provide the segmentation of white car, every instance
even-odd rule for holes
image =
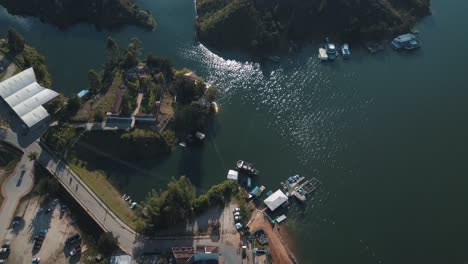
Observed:
[[[40,262],[40,258],[33,258],[32,260],[32,264],[39,264]]]
[[[242,224],[238,223],[236,223],[235,226],[237,231],[241,230],[243,228]]]
[[[240,212],[236,212],[235,211],[234,216],[240,216]]]
[[[235,208],[234,210],[233,208],[233,213],[240,212],[240,208]]]
[[[239,216],[235,216],[234,218],[235,222],[240,222],[241,221],[241,217]]]

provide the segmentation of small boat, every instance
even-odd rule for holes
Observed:
[[[250,190],[251,186],[251,177],[247,177],[247,186]]]
[[[318,57],[321,61],[326,61],[328,60],[328,56],[326,51],[327,50],[323,48],[319,48],[319,52]]]
[[[326,52],[329,60],[335,60],[337,56],[337,52],[336,45],[332,43],[327,43],[326,46]]]
[[[341,50],[343,58],[346,59],[350,58],[350,52],[349,45],[345,43],[342,47]]]
[[[421,45],[418,39],[412,34],[405,34],[399,36],[392,41],[391,44],[394,49],[397,50],[405,49],[406,50],[411,50],[415,49],[420,48]]]
[[[255,168],[252,163],[247,162],[240,160],[238,160],[236,165],[239,172],[242,172],[247,174],[256,175],[260,172],[256,169]]]
[[[205,134],[204,134],[200,132],[196,132],[195,135],[196,138],[201,141],[205,138]]]
[[[186,147],[187,146],[185,142],[181,142],[180,144],[179,142],[179,146],[184,147]]]

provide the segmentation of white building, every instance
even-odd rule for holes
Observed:
[[[280,190],[277,190],[277,191],[267,198],[264,201],[268,208],[272,211],[276,210],[276,209],[284,203],[288,201],[288,197]]]
[[[48,112],[46,110],[42,105],[47,103],[59,95],[58,93],[49,89],[45,88],[38,84],[35,75],[33,68],[30,68],[19,73],[0,83],[0,96],[9,106],[16,115],[23,121],[27,128],[30,128],[37,124],[49,116]]]

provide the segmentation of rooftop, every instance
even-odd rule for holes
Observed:
[[[30,68],[19,73],[0,83],[0,96],[11,108],[24,123],[29,128],[30,128],[49,116],[46,110],[42,105],[47,103],[59,95],[58,93],[49,89],[43,87],[37,83],[33,68]]]
[[[275,210],[284,203],[288,201],[288,197],[280,190],[278,190],[263,201],[265,202],[265,203],[270,210],[273,211]]]

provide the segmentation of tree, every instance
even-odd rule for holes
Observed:
[[[133,67],[137,65],[138,65],[138,60],[136,56],[131,52],[127,52],[125,59],[122,65],[124,68],[128,69]]]
[[[15,53],[19,53],[23,51],[24,50],[25,42],[25,41],[22,35],[18,33],[15,29],[11,28],[8,31],[8,47],[10,51],[11,52]]]
[[[208,123],[209,118],[209,114],[207,108],[196,102],[194,102],[189,105],[184,106],[180,106],[176,108],[175,126],[176,126],[177,130],[180,130],[188,132],[203,131],[205,130]]]
[[[98,73],[94,70],[90,70],[88,73],[88,77],[89,89],[93,94],[98,94],[101,89],[101,81]]]
[[[32,161],[36,161],[38,158],[38,153],[34,151],[32,153],[31,151],[28,155],[29,160]]]
[[[93,117],[95,122],[103,122],[105,117],[104,118],[104,114],[100,111],[96,111],[98,112],[95,112],[94,117]]]
[[[172,79],[173,75],[173,70],[174,66],[172,64],[168,59],[164,58],[159,58],[153,55],[153,54],[149,54],[146,61],[149,67],[158,68],[164,75],[168,80]]]
[[[173,89],[175,92],[177,97],[177,101],[179,104],[186,105],[194,101],[199,99],[203,93],[202,86],[201,88],[198,84],[197,86],[194,81],[184,76],[180,76],[176,78],[176,79],[173,83]]]
[[[141,56],[143,48],[142,49],[142,44],[141,40],[136,37],[132,37],[134,38],[131,38],[129,45],[127,49],[127,51],[132,53],[133,54],[138,58]]]
[[[216,87],[212,86],[206,90],[206,97],[209,102],[211,102],[215,101],[219,93],[218,89]]]
[[[81,104],[81,101],[79,97],[75,95],[74,95],[68,99],[66,110],[68,116],[73,116],[77,113],[80,108]]]
[[[106,256],[110,256],[118,247],[118,238],[114,236],[112,232],[107,232],[103,234],[99,237],[99,238],[96,245],[99,252]]]

